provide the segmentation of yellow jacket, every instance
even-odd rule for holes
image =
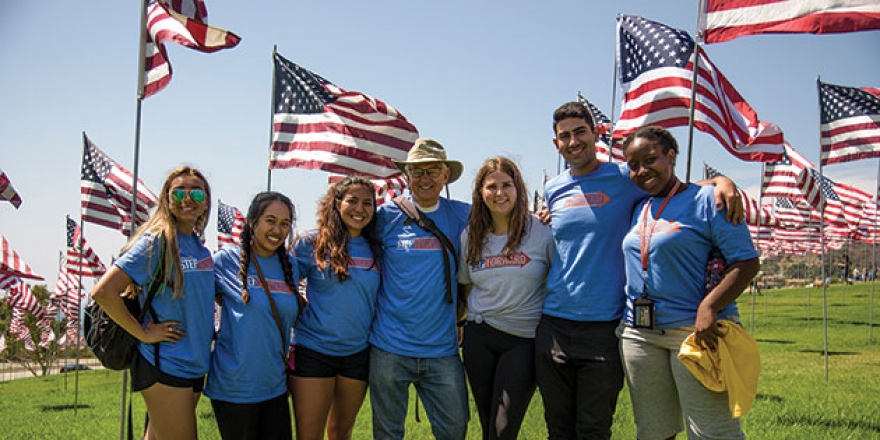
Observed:
[[[722,336],[718,339],[717,350],[709,350],[695,343],[695,336],[692,332],[682,344],[678,357],[681,362],[707,389],[718,392],[727,391],[731,413],[735,419],[747,414],[756,397],[760,363],[759,354],[756,342],[740,325],[728,320],[719,320],[718,322]]]

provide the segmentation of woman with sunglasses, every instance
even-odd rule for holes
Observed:
[[[242,245],[225,247],[214,254],[216,292],[221,305],[221,319],[205,393],[210,398],[221,437],[225,439],[291,439],[292,433],[285,372],[291,329],[301,307],[296,283],[297,271],[292,258],[285,248],[295,217],[293,204],[288,197],[280,193],[267,191],[257,194],[251,202],[241,236]]]
[[[209,366],[213,333],[213,265],[210,253],[201,241],[211,208],[210,187],[201,172],[188,166],[182,166],[172,171],[163,184],[156,213],[136,232],[122,250],[122,255],[94,287],[92,297],[112,319],[139,340],[138,353],[132,367],[132,390],[142,392],[149,416],[146,438],[197,439],[195,410]],[[161,264],[164,271],[163,286],[155,296],[143,324],[130,314],[119,294],[137,295],[143,305],[147,289]]]
[[[318,207],[318,228],[297,240],[294,248],[301,275],[307,279],[306,290],[309,304],[298,321],[295,330],[296,343],[294,368],[290,373],[290,382],[293,395],[297,440],[321,440],[326,429],[328,439],[351,439],[354,424],[366,393],[370,359],[367,341],[375,310],[380,279],[379,267],[375,259],[378,254],[378,243],[374,230],[376,204],[374,186],[364,177],[350,176],[330,186]]]
[[[477,173],[473,189],[472,206],[467,227],[461,236],[460,269],[457,280],[465,286],[468,308],[462,346],[463,361],[481,423],[484,439],[516,439],[525,414],[536,388],[535,367],[535,331],[541,315],[546,289],[546,280],[553,252],[553,238],[550,228],[529,213],[527,193],[521,173],[513,161],[503,156],[487,159]]]

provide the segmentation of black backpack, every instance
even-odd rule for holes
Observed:
[[[130,368],[135,357],[137,348],[138,340],[110,318],[100,306],[92,299],[86,307],[84,319],[84,328],[86,344],[105,368],[113,370],[125,370]],[[130,313],[142,323],[147,311],[152,313],[154,321],[158,320],[151,306],[152,300],[164,285],[165,272],[164,267],[164,254],[165,248],[163,242],[159,255],[159,263],[149,283],[147,296],[143,309],[136,298],[122,298]],[[158,352],[158,344],[154,345]]]

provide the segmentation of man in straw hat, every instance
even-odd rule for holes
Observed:
[[[381,270],[382,281],[378,296],[377,310],[370,335],[371,351],[369,386],[373,417],[373,434],[376,439],[404,439],[409,385],[414,384],[426,410],[435,437],[439,440],[465,438],[469,414],[464,373],[459,355],[456,325],[456,300],[457,294],[455,256],[458,252],[459,237],[467,223],[470,205],[440,196],[442,189],[462,176],[463,167],[460,162],[448,159],[444,148],[435,140],[419,138],[409,151],[406,160],[394,164],[407,175],[410,191],[409,199],[423,216],[430,218],[444,235],[452,239],[456,253],[452,255],[445,251],[439,238],[416,224],[394,203],[386,203],[378,208],[376,216],[376,231],[382,246]],[[447,268],[451,268],[451,278],[446,280]]]

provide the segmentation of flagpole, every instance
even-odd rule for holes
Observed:
[[[686,181],[690,182],[691,167],[693,146],[694,128],[694,122],[696,95],[699,66],[699,55],[700,41],[702,37],[702,31],[700,27],[700,21],[701,11],[704,10],[704,0],[700,0],[698,4],[697,23],[694,41],[692,84],[689,111],[688,138],[686,162]]]
[[[78,278],[77,301],[78,321],[76,341],[75,361],[74,365],[75,375],[75,388],[74,415],[77,415],[78,403],[78,388],[79,368],[77,368],[80,358],[80,333],[83,328],[83,319],[82,296],[82,268],[82,251],[83,235],[84,231],[80,227],[78,250],[77,249]],[[67,223],[65,223],[65,232],[67,227]],[[69,220],[69,215],[65,218]]]
[[[828,318],[827,295],[827,286],[825,282],[826,275],[825,270],[825,254],[826,256],[824,227],[825,219],[825,210],[827,203],[826,197],[823,195],[820,202],[820,241],[822,262],[823,290],[823,350],[824,356],[825,378],[827,381],[829,378],[829,364],[828,341]],[[820,125],[820,143],[819,174],[821,183],[823,175],[823,164],[821,146],[821,123]],[[820,86],[820,79],[817,75],[817,90]],[[821,107],[819,110],[819,119],[821,122]]]
[[[609,143],[608,147],[609,149],[609,161],[613,162],[614,141],[613,132],[615,123],[616,99],[617,81],[619,73],[619,69],[617,59],[617,52],[618,44],[615,44],[612,81],[612,96],[609,120],[609,131],[608,135]],[[619,32],[618,32],[616,38],[619,38]]]
[[[274,113],[276,106],[276,96],[275,85],[276,81],[275,68],[275,61],[277,49],[277,45],[273,45],[272,58],[273,69],[272,70],[272,84],[271,88],[272,92],[270,102],[271,102],[270,115],[269,138],[269,160],[267,164],[267,190],[271,191],[271,186],[272,170],[271,166],[272,146],[272,137],[274,129]]]
[[[873,342],[874,303],[876,277],[878,276],[877,269],[878,265],[877,258],[877,251],[878,203],[880,203],[880,161],[878,161],[878,168],[875,185],[874,208],[874,214],[871,232],[872,256],[872,265],[870,269],[871,277],[871,291],[869,307],[869,342]]]
[[[138,46],[138,61],[136,103],[136,115],[134,145],[134,154],[132,190],[132,202],[129,237],[133,237],[136,226],[138,200],[139,160],[142,112],[142,102],[144,98],[145,78],[145,64],[147,29],[147,12],[148,0],[141,0],[141,10]],[[128,385],[128,370],[123,370],[121,388],[119,424],[119,439],[124,440],[126,431],[126,400]]]

